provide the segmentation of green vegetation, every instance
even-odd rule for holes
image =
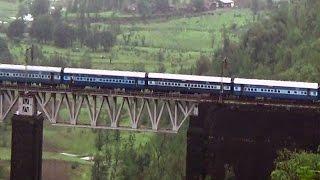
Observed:
[[[243,30],[244,26],[250,22],[251,14],[248,10],[230,10],[226,11],[218,11],[213,15],[207,15],[199,17],[185,18],[173,20],[167,22],[146,24],[137,24],[133,26],[121,25],[121,33],[117,37],[117,44],[107,53],[101,50],[93,52],[87,47],[79,47],[76,42],[73,47],[67,48],[59,48],[49,44],[40,44],[38,45],[44,57],[50,59],[50,56],[57,54],[64,57],[68,60],[69,65],[76,64],[78,65],[85,53],[89,55],[92,62],[93,68],[131,70],[143,65],[146,70],[153,71],[157,71],[159,66],[163,64],[168,72],[178,72],[177,66],[184,69],[192,67],[197,59],[199,58],[201,53],[210,53],[221,46],[221,30],[225,24],[229,28],[234,27],[231,38],[236,41]],[[26,42],[10,43],[10,50],[18,63],[23,63],[26,46]],[[164,57],[162,61],[158,59],[160,53],[163,53]],[[99,23],[94,26],[102,26],[99,28],[113,28],[109,26],[104,27]],[[126,36],[130,40],[125,40]]]
[[[0,1],[0,21],[7,22],[9,22],[13,20],[15,20],[10,17],[15,17],[17,13],[18,9],[18,3],[15,3],[7,1]]]
[[[279,155],[276,166],[276,170],[271,174],[273,180],[295,179],[319,179],[320,177],[320,155],[318,154],[303,152],[298,153],[296,152],[291,152],[287,150],[283,150]]]
[[[248,30],[242,37],[239,43],[229,42],[217,55],[228,56],[230,64],[230,75],[245,77],[276,79],[319,82],[320,65],[318,60],[320,55],[319,50],[319,37],[320,17],[318,13],[320,6],[319,2],[303,1],[290,4],[283,4],[278,8],[276,8],[262,16],[258,16],[258,20],[250,25]]]

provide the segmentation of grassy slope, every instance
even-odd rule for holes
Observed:
[[[4,21],[9,22],[13,20],[9,17],[15,17],[17,13],[18,9],[18,3],[14,3],[6,1],[2,1],[2,0],[0,2],[0,21]]]
[[[131,27],[127,25],[120,26],[124,33],[133,32],[132,42],[136,41],[138,45],[134,47],[124,45],[122,34],[118,35],[118,45],[113,48],[114,59],[110,65],[109,60],[110,53],[106,53],[102,51],[93,53],[90,49],[84,47],[80,48],[80,52],[73,52],[71,48],[65,49],[55,47],[51,45],[41,45],[43,53],[47,56],[57,53],[65,56],[69,56],[72,60],[78,62],[83,56],[85,52],[88,52],[92,58],[94,68],[128,70],[132,70],[136,66],[144,64],[146,70],[151,71],[156,71],[160,63],[164,64],[168,72],[175,72],[177,69],[176,59],[181,58],[183,62],[182,67],[187,68],[193,65],[201,52],[211,52],[221,46],[221,30],[225,24],[227,28],[234,24],[240,29],[251,20],[251,13],[247,10],[222,10],[216,12],[215,15],[208,15],[197,17],[177,19],[166,22],[146,24],[138,24]],[[24,57],[25,43],[18,44],[10,44],[11,51],[18,60],[23,61]],[[166,49],[165,59],[162,63],[157,60],[157,54],[160,49]],[[214,49],[211,48],[211,39],[213,33],[214,39]],[[141,38],[143,35],[146,39],[144,45],[142,45]],[[237,41],[237,32],[233,37]],[[102,27],[107,26],[100,24]]]

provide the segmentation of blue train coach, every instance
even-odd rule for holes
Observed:
[[[318,87],[319,89],[318,83],[310,83],[300,82],[286,81],[264,80],[252,79],[234,78],[234,94],[238,96],[243,96],[260,98],[283,99],[306,100],[318,100]]]
[[[138,89],[144,89],[146,84],[145,83],[145,79],[146,73],[142,72],[117,71],[101,70],[88,69],[72,68],[65,68],[63,76],[63,83],[69,85],[77,86],[82,87],[88,86],[97,87],[112,88],[112,89],[116,88],[133,89],[137,90]]]
[[[172,91],[184,93],[212,93],[212,94],[221,92],[222,86],[226,94],[231,92],[231,78],[220,77],[206,76],[186,75],[176,74],[154,73],[148,73],[148,88],[155,91]]]
[[[0,64],[0,81],[4,81],[20,83],[30,83],[47,84],[51,85],[55,84],[56,85],[60,83],[61,79],[60,72],[61,74],[61,68],[57,67],[34,66],[17,65],[5,64]]]

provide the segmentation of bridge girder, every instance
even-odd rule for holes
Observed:
[[[194,115],[197,111],[197,102],[191,102],[180,100],[176,100],[146,97],[121,96],[106,94],[100,94],[61,92],[45,92],[35,92],[33,93],[39,105],[38,110],[42,112],[46,118],[51,124],[61,126],[67,126],[84,127],[104,129],[113,129],[126,130],[145,131],[160,132],[177,133],[183,124],[190,115]],[[9,112],[13,112],[17,109],[16,104],[18,97],[24,92],[13,90],[0,90],[0,120],[2,121],[8,116]],[[88,115],[90,123],[83,123],[79,118],[81,111],[86,111]],[[63,121],[60,114],[63,111],[67,111],[68,121]],[[102,113],[108,116],[103,121],[101,118]],[[143,119],[144,123],[141,122]]]
[[[250,99],[239,97],[227,96],[223,97],[219,96],[211,96],[208,94],[191,94],[165,93],[138,91],[133,92],[95,88],[82,89],[74,88],[38,86],[26,85],[22,86],[11,84],[9,85],[0,85],[0,123],[8,116],[9,112],[13,112],[17,107],[15,105],[20,94],[29,93],[34,94],[39,105],[38,110],[42,111],[51,124],[61,126],[71,126],[95,128],[108,129],[115,129],[141,131],[164,132],[176,133],[190,115],[198,115],[198,104],[207,102],[214,104],[224,104],[232,106],[233,108],[258,107],[265,107],[263,111],[277,111],[285,109],[285,111],[320,112],[320,102],[291,101],[285,100],[261,99]],[[84,123],[79,117],[80,113],[87,110],[87,122]],[[61,112],[66,110],[67,116],[65,113],[63,117],[68,116],[68,120],[62,121]],[[104,123],[100,123],[102,118],[104,118]]]

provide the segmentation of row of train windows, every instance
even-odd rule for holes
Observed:
[[[182,86],[186,87],[197,88],[201,88],[216,89],[220,89],[220,86],[209,85],[197,84],[186,84],[186,83],[183,85]],[[167,82],[155,82],[160,85],[171,86],[180,86],[181,88],[181,83]]]
[[[95,78],[79,77],[75,77],[75,80],[80,81],[98,82],[104,82],[119,83],[125,83],[134,84],[134,80],[129,80],[113,79],[109,79]]]
[[[281,91],[276,89],[275,90],[273,89],[260,89],[260,92],[266,92],[277,93],[281,93]],[[307,92],[305,91],[287,91],[288,94],[296,94],[307,95]],[[244,88],[245,91],[259,92],[259,89],[255,88]]]
[[[23,77],[24,79],[25,75],[26,74],[18,73],[0,73],[0,76],[11,77]],[[31,74],[27,74],[27,77],[30,78],[35,78],[50,79],[51,77],[51,75],[47,75]],[[60,78],[58,75],[56,78]]]

